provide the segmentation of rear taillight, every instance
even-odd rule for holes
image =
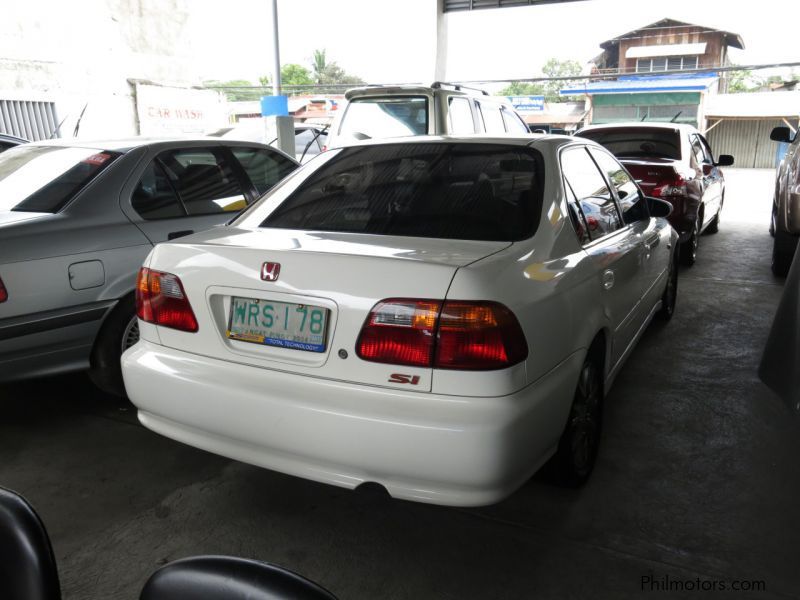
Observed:
[[[8,293],[3,283],[2,279],[0,279],[0,303],[5,302],[8,298]]]
[[[361,331],[357,344],[357,354],[362,359],[375,362],[424,367],[429,367],[432,363],[436,325],[442,302],[430,300],[389,299],[377,304],[370,313]]]
[[[435,368],[475,370],[501,369],[520,362],[527,357],[528,351],[526,340],[517,319],[509,309],[499,303],[491,302],[472,302],[446,301],[441,312],[437,341],[437,347],[434,364]]]
[[[362,329],[357,344],[357,355],[367,361],[432,368],[470,370],[486,370],[506,368],[524,360],[528,353],[527,343],[518,321],[511,311],[500,303],[485,301],[446,301],[406,299],[388,299],[379,303],[373,308]]]
[[[138,276],[136,290],[136,303],[137,315],[142,321],[189,332],[196,332],[198,328],[197,321],[179,278],[173,274],[161,272],[145,268],[141,268]]]

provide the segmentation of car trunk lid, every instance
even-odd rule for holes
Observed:
[[[226,361],[306,375],[381,386],[411,388],[416,391],[430,391],[432,369],[367,362],[356,357],[356,343],[363,324],[374,305],[387,298],[444,299],[456,270],[510,246],[510,242],[471,241],[339,233],[322,233],[281,229],[259,230],[238,229],[229,227],[192,236],[179,243],[160,245],[155,249],[150,268],[179,275],[200,326],[195,334],[159,327],[161,344]],[[264,333],[281,346],[261,343],[258,336]],[[391,381],[393,373],[410,376]]]

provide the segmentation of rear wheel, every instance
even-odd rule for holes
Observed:
[[[790,269],[797,245],[798,238],[776,228],[773,242],[772,265],[772,271],[776,276],[785,277]]]
[[[135,309],[135,301],[132,295],[122,299],[107,318],[98,334],[92,353],[89,375],[95,385],[105,392],[121,397],[126,396],[122,376],[120,360],[123,352],[139,341],[139,327]]]
[[[602,403],[602,380],[599,369],[592,356],[587,356],[581,369],[568,421],[560,440],[557,452],[554,458],[555,475],[561,483],[571,487],[580,486],[587,480],[594,466],[598,450],[601,429]]]
[[[699,214],[693,226],[689,239],[680,246],[680,259],[682,264],[686,266],[692,266],[696,261],[697,253],[699,242],[700,230],[702,222],[702,215]]]
[[[675,310],[677,296],[678,282],[678,278],[677,255],[670,262],[667,283],[662,296],[662,306],[657,315],[661,320],[668,321],[672,318]]]
[[[721,201],[719,208],[713,220],[709,224],[706,229],[709,234],[713,234],[718,233],[719,229],[720,220],[722,207],[724,201]]]

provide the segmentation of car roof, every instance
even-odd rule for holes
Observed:
[[[527,146],[531,147],[553,145],[557,146],[576,142],[575,138],[571,136],[552,134],[534,134],[504,135],[500,136],[482,133],[474,134],[452,135],[432,135],[399,137],[363,140],[349,144],[343,148],[399,144],[403,145],[410,144],[445,143],[505,145],[523,147]],[[591,140],[580,139],[581,143],[597,144]]]
[[[460,95],[488,97],[489,93],[481,89],[455,84],[443,82],[435,82],[429,85],[418,84],[376,85],[370,85],[348,89],[345,93],[345,97],[348,101],[357,98],[374,96],[397,95],[407,95],[418,94],[431,95],[438,92],[443,91],[453,95]]]
[[[32,142],[31,145],[98,149],[126,153],[136,148],[147,146],[178,146],[182,144],[197,145],[204,143],[211,145],[227,145],[231,146],[240,145],[261,146],[268,149],[272,147],[256,142],[246,142],[238,140],[229,140],[217,137],[199,136],[195,137],[136,137],[120,139],[102,139],[98,140],[90,139],[73,139],[69,138]]]
[[[8,134],[0,133],[0,141],[9,142],[13,144],[21,144],[28,143],[28,140],[15,136]]]
[[[621,122],[613,123],[591,125],[581,128],[576,134],[587,131],[627,128],[646,129],[666,129],[682,131],[686,133],[694,133],[698,129],[688,124],[664,122]]]

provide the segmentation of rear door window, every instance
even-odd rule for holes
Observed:
[[[164,152],[158,156],[158,160],[169,178],[181,201],[188,215],[204,215],[238,211],[246,207],[246,197],[241,185],[221,148],[190,148]]]
[[[593,241],[611,233],[622,227],[622,222],[613,196],[596,164],[589,155],[585,147],[566,149],[561,156],[562,171],[565,179],[577,199],[579,205],[590,236]]]
[[[176,193],[175,188],[164,169],[157,161],[152,161],[145,169],[136,188],[133,193],[131,201],[134,209],[144,220],[153,220],[186,216],[186,212]]]
[[[526,239],[534,234],[540,218],[543,180],[540,155],[531,149],[494,145],[424,143],[343,148],[337,157],[314,172],[263,221],[262,227],[456,239],[507,241]]]
[[[605,174],[608,181],[616,193],[622,211],[623,221],[627,224],[635,222],[642,219],[649,218],[649,212],[645,202],[642,202],[642,195],[637,185],[623,167],[612,156],[601,150],[593,148],[589,151],[599,167]]]
[[[242,166],[259,194],[263,194],[296,168],[296,164],[277,152],[259,148],[233,147],[231,149],[234,156]]]
[[[352,139],[361,140],[375,138],[384,138],[419,135],[426,135],[428,131],[428,101],[426,97],[402,96],[381,98],[355,98],[348,104],[339,129],[339,135]]]
[[[93,180],[121,156],[119,153],[89,148],[25,145],[10,149],[0,154],[0,210],[56,213],[64,207]]]

